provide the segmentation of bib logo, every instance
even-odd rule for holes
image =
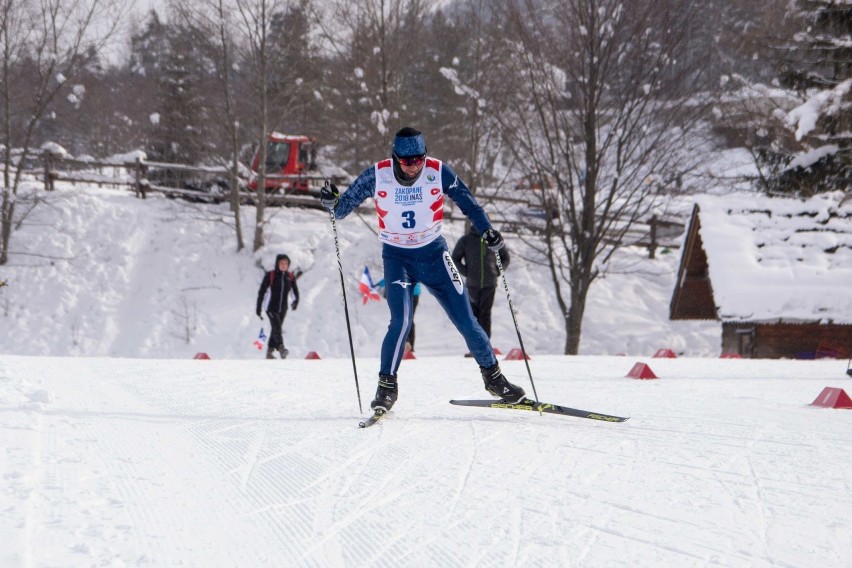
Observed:
[[[446,251],[443,254],[443,258],[445,263],[445,267],[452,281],[457,293],[461,295],[463,293],[464,287],[462,280],[454,264],[450,252]]]
[[[414,187],[398,187],[394,188],[395,195],[394,199],[394,203],[404,205],[412,205],[416,203],[423,203],[423,186],[416,186]]]
[[[427,175],[427,179],[429,182],[433,182],[435,179],[435,175],[431,174],[429,174]]]

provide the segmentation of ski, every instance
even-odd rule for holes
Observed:
[[[363,421],[359,422],[359,428],[366,428],[371,426],[375,424],[380,420],[387,415],[386,411],[382,409],[374,411],[374,414],[367,419]]]
[[[630,417],[622,417],[577,409],[548,403],[538,402],[528,399],[524,399],[517,403],[506,403],[499,400],[450,400],[450,404],[465,406],[506,409],[528,411],[537,411],[609,422],[625,422]]]

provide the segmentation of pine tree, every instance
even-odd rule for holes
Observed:
[[[763,132],[775,134],[757,152],[758,164],[765,170],[764,185],[767,191],[807,195],[849,187],[852,167],[850,152],[850,132],[852,125],[852,5],[847,0],[799,0],[789,5],[786,35],[771,42],[779,84],[791,92],[795,101],[793,108],[786,113],[775,113],[766,120]]]

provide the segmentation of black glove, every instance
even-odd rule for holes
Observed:
[[[482,235],[482,239],[490,250],[496,253],[505,246],[504,239],[498,231],[492,228],[485,231]]]
[[[260,308],[257,308],[256,311],[256,315],[260,318],[261,322],[263,319]]]
[[[322,206],[328,210],[333,211],[339,200],[339,191],[335,184],[326,183],[326,184],[320,191],[320,198]]]
[[[294,299],[296,300],[293,300],[290,307],[291,307],[291,309],[295,311],[297,309],[298,305],[298,299]]]

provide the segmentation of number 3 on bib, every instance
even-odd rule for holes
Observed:
[[[410,229],[414,228],[416,223],[415,220],[415,212],[412,210],[402,211],[401,215],[405,220],[402,224],[402,228]]]

